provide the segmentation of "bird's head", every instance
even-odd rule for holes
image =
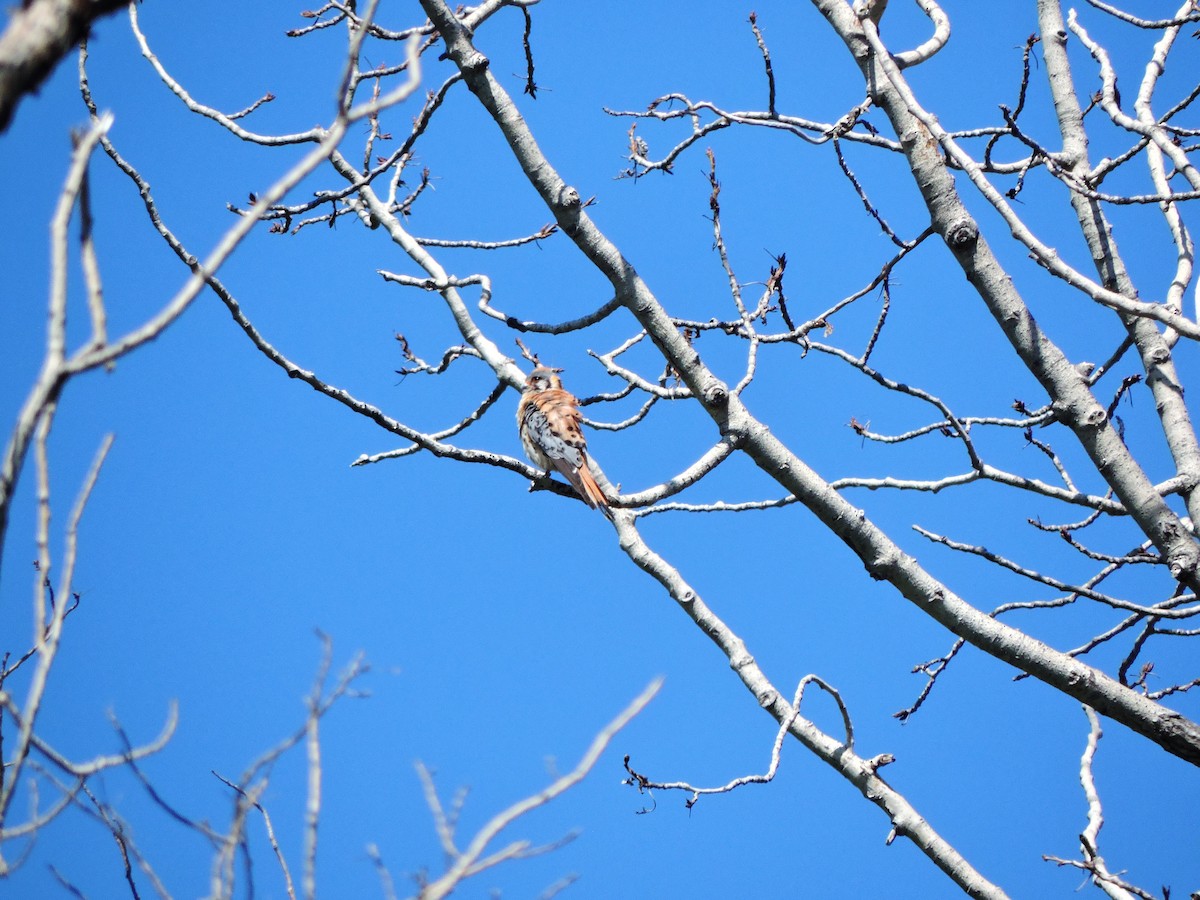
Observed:
[[[561,389],[562,384],[558,374],[563,369],[538,366],[528,376],[525,386],[525,392],[538,392],[553,388]]]

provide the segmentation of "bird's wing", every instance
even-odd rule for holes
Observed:
[[[583,465],[586,441],[579,427],[580,415],[573,397],[565,391],[552,389],[535,394],[526,409],[525,417],[526,427],[535,442],[550,459],[563,462],[576,467]]]
[[[533,395],[524,412],[524,425],[530,437],[550,462],[572,485],[590,507],[606,507],[608,503],[587,467],[586,440],[580,428],[581,416],[574,397],[564,390],[550,389]]]

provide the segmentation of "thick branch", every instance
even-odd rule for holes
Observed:
[[[1194,505],[1192,488],[1200,481],[1200,448],[1183,397],[1182,383],[1174,363],[1169,345],[1154,323],[1142,317],[1118,313],[1139,353],[1147,375],[1146,382],[1153,394],[1165,436],[1178,472],[1186,478],[1190,487],[1184,492],[1193,520],[1200,516],[1200,505]],[[1039,23],[1048,79],[1063,140],[1064,166],[1071,175],[1081,178],[1090,171],[1082,111],[1079,105],[1066,50],[1066,33],[1059,0],[1038,0]],[[1126,296],[1136,296],[1136,289],[1119,252],[1110,225],[1099,202],[1072,190],[1070,199],[1099,275],[1107,286]]]
[[[0,133],[7,129],[22,97],[36,90],[49,75],[62,57],[87,36],[94,21],[125,6],[125,0],[26,0],[19,9],[11,9],[8,26],[0,37]]]

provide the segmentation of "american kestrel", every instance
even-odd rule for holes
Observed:
[[[564,475],[589,507],[608,511],[609,504],[589,469],[585,438],[580,429],[581,414],[575,397],[563,388],[557,370],[539,365],[528,376],[517,410],[517,419],[522,445],[529,458],[548,475],[553,469]]]

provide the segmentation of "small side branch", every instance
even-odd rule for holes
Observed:
[[[723,785],[715,787],[696,787],[687,782],[655,782],[634,770],[630,765],[630,755],[624,756],[624,766],[630,777],[623,780],[622,784],[634,786],[640,793],[651,794],[653,790],[682,790],[691,794],[685,805],[689,810],[696,804],[702,795],[728,793],[747,784],[765,784],[773,780],[778,771],[784,739],[799,715],[805,689],[810,684],[815,684],[834,699],[842,716],[844,728],[843,746],[848,750],[853,750],[853,726],[847,709],[839,692],[818,676],[811,674],[805,676],[800,682],[793,700],[791,713],[781,722],[772,746],[770,761],[766,773],[759,775],[755,774],[737,777]],[[875,759],[875,769],[895,760],[889,753]],[[652,811],[653,807],[640,810],[639,815]]]
[[[770,54],[757,23],[757,14],[752,11],[749,16],[749,21],[759,49],[763,57],[766,76],[768,83],[768,112],[771,117],[777,117],[776,102],[776,84]]]
[[[1087,825],[1080,837],[1082,860],[1069,860],[1044,854],[1043,859],[1061,866],[1069,866],[1089,872],[1094,884],[1113,900],[1155,900],[1153,895],[1122,880],[1109,870],[1098,848],[1098,837],[1103,824],[1102,804],[1097,790],[1093,773],[1093,763],[1102,732],[1099,718],[1089,706],[1083,706],[1090,725],[1088,740],[1080,764],[1080,780],[1088,806]]]

